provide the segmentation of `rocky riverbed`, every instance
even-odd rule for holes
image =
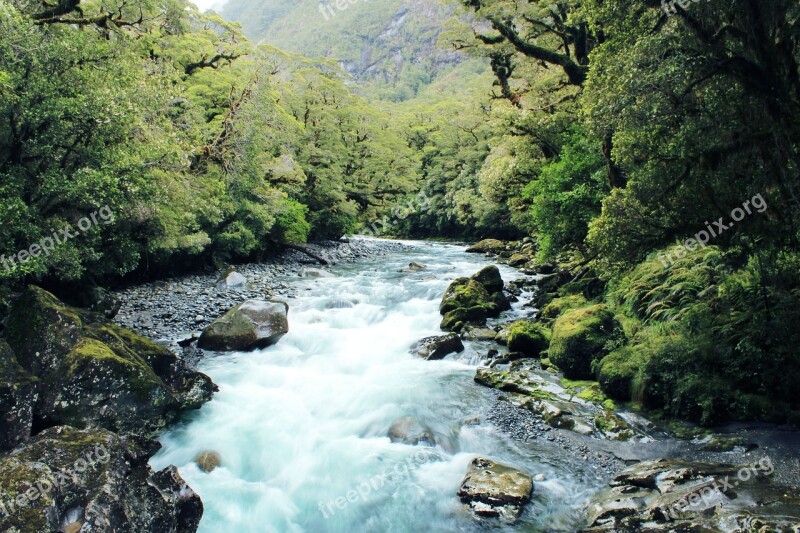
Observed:
[[[122,305],[115,319],[119,324],[158,341],[173,344],[181,340],[198,334],[216,318],[247,299],[287,299],[297,295],[297,290],[291,282],[302,275],[313,277],[327,268],[312,256],[293,249],[288,249],[268,262],[236,265],[230,268],[243,276],[243,283],[236,285],[220,283],[225,271],[187,276],[137,285],[115,292]],[[403,244],[392,241],[355,239],[348,241],[326,241],[305,246],[311,253],[324,259],[331,264],[346,263],[369,257],[388,255],[403,248]]]

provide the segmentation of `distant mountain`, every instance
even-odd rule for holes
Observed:
[[[222,13],[225,18],[240,22],[249,38],[308,56],[333,58],[363,86],[367,87],[373,96],[398,101],[411,99],[427,86],[463,65],[467,59],[460,53],[437,47],[437,42],[446,22],[454,14],[455,6],[435,0],[230,0]],[[475,71],[473,64],[468,70]]]

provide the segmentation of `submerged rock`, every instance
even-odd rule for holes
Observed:
[[[485,517],[500,517],[508,521],[514,521],[520,514],[524,505],[529,501],[533,490],[533,482],[531,476],[514,468],[494,462],[486,458],[478,457],[473,460],[458,491],[458,495],[462,502],[468,505],[475,515]]]
[[[305,278],[332,278],[337,276],[327,271],[317,268],[308,267],[304,267],[299,271],[299,276]]]
[[[387,432],[391,442],[411,445],[432,446],[436,446],[436,440],[432,430],[422,425],[415,419],[411,417],[403,417],[394,421]]]
[[[168,533],[196,532],[203,513],[203,505],[199,497],[184,481],[173,466],[154,473],[146,463],[159,448],[158,442],[133,437],[121,437],[104,430],[79,430],[64,426],[45,430],[12,454],[0,458],[0,531],[156,531]]]
[[[166,348],[106,321],[102,315],[66,306],[51,294],[35,286],[29,286],[13,306],[5,332],[10,348],[3,351],[0,371],[9,379],[11,393],[0,398],[0,410],[6,411],[2,423],[13,430],[15,436],[3,444],[8,447],[28,436],[31,430],[30,415],[42,427],[69,425],[81,428],[101,428],[123,432],[151,432],[162,428],[183,409],[199,407],[211,398],[215,387],[207,376],[188,369],[178,357]]]
[[[411,353],[428,360],[437,360],[442,359],[451,353],[459,353],[464,350],[464,346],[460,338],[457,334],[447,334],[449,335],[428,337],[414,343],[410,348]]]
[[[203,332],[198,341],[198,347],[205,350],[224,351],[248,351],[273,345],[289,331],[288,317],[288,305],[284,302],[278,302],[259,300],[249,300],[229,310],[226,314],[212,322]]]

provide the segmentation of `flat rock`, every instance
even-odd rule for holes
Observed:
[[[512,467],[497,463],[483,457],[477,457],[471,463],[458,491],[458,495],[462,502],[468,505],[474,514],[485,517],[499,517],[509,521],[514,521],[520,514],[524,505],[530,500],[533,489],[533,482],[531,476]]]
[[[410,348],[410,352],[427,360],[439,360],[452,353],[459,353],[464,350],[464,346],[460,338],[456,333],[446,335],[428,337],[414,343]]]

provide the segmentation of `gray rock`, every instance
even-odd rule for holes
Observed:
[[[458,495],[462,502],[468,505],[475,515],[485,517],[499,517],[510,522],[515,521],[521,512],[523,507],[530,499],[533,489],[533,481],[529,475],[514,468],[494,462],[486,458],[479,457],[473,460],[458,491]]]
[[[249,300],[229,310],[226,314],[212,322],[203,332],[198,341],[198,347],[205,350],[224,351],[248,351],[273,345],[289,331],[288,317],[288,305],[284,302],[278,302],[259,300]]]
[[[216,287],[218,290],[222,290],[236,288],[242,288],[247,285],[248,279],[243,275],[233,270],[229,270],[217,281]]]
[[[442,359],[451,353],[460,353],[465,349],[460,337],[454,333],[448,335],[429,337],[419,340],[410,347],[410,352],[427,360],[437,360]]]

